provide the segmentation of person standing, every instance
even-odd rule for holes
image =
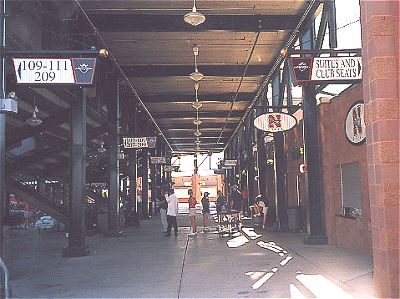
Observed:
[[[208,192],[204,192],[204,194],[202,200],[201,199],[203,210],[203,225],[205,230],[208,226],[208,219],[210,212],[210,207],[209,200],[208,196],[209,194]]]
[[[222,217],[221,212],[224,208],[226,212],[226,200],[221,191],[219,189],[217,192],[217,196],[216,207],[218,218],[218,222],[221,226],[222,221]]]
[[[196,206],[197,202],[192,190],[189,190],[189,213],[191,220],[191,235],[195,235],[197,233],[196,214]]]
[[[229,196],[230,203],[232,210],[238,211],[237,212],[237,214],[239,226],[240,226],[241,222],[241,213],[243,206],[243,198],[241,193],[238,189],[238,187],[237,185],[233,185],[232,187],[232,191]]]
[[[238,187],[237,185],[233,185],[232,188],[232,192],[231,192],[229,197],[231,208],[238,211],[238,212],[242,211],[243,203],[243,198],[240,191],[239,192]]]
[[[168,224],[167,221],[167,210],[168,206],[167,197],[169,196],[168,191],[169,190],[165,190],[164,189],[162,198],[159,203],[160,210],[160,214],[162,226],[162,232],[166,233],[167,231]]]
[[[166,237],[171,235],[172,225],[174,228],[174,232],[176,237],[178,234],[177,218],[178,204],[178,199],[174,193],[174,189],[170,189],[170,194],[166,199],[168,204],[167,213],[167,220],[168,224]]]
[[[243,215],[247,216],[248,215],[249,205],[248,191],[246,187],[244,187],[244,188],[241,193],[242,193],[243,205]]]
[[[254,205],[256,208],[258,213],[263,213],[263,215],[262,228],[264,229],[267,224],[267,217],[269,205],[268,200],[261,194],[259,194],[255,199]]]

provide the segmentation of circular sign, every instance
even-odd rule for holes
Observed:
[[[366,128],[364,118],[364,102],[357,102],[352,105],[347,114],[345,122],[345,133],[347,138],[349,142],[355,145],[361,144],[365,141],[366,137]]]
[[[265,131],[274,133],[279,132],[287,131],[294,127],[297,123],[297,119],[291,115],[284,113],[278,112],[269,113],[263,114],[254,119],[254,126],[259,129]]]

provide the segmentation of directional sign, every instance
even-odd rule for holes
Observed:
[[[166,157],[150,157],[151,164],[166,164],[167,162]]]
[[[79,84],[87,85],[93,83],[94,74],[96,63],[96,58],[78,58],[60,59],[38,58],[13,58],[15,73],[16,73],[17,83],[22,84],[70,84],[74,85]]]
[[[225,172],[225,170],[221,169],[214,169],[214,174],[224,174]]]
[[[131,149],[150,148],[155,148],[156,142],[156,137],[124,137],[123,140],[123,145],[125,149]]]
[[[362,58],[358,56],[346,57],[297,57],[291,58],[291,62],[295,80],[300,83],[314,83],[324,81],[332,81],[336,83],[351,83],[362,79]]]
[[[229,170],[233,169],[233,166],[226,166],[225,165],[221,166],[221,169],[224,170]]]
[[[223,165],[226,166],[236,166],[237,164],[237,160],[224,160]]]
[[[164,171],[167,172],[177,171],[179,170],[179,166],[173,166],[168,165],[164,166]]]

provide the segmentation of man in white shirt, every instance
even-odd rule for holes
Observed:
[[[176,236],[178,235],[177,217],[178,207],[178,199],[174,193],[174,189],[170,189],[170,194],[166,199],[168,203],[167,214],[167,219],[168,225],[166,237],[171,235],[172,225],[174,226],[175,237]]]

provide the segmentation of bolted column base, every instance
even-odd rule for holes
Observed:
[[[327,236],[323,235],[310,235],[306,234],[303,239],[303,241],[305,244],[312,245],[324,245],[328,244],[328,241]]]
[[[70,247],[68,246],[63,249],[62,257],[81,257],[86,256],[90,254],[90,250],[88,246],[78,247]]]

